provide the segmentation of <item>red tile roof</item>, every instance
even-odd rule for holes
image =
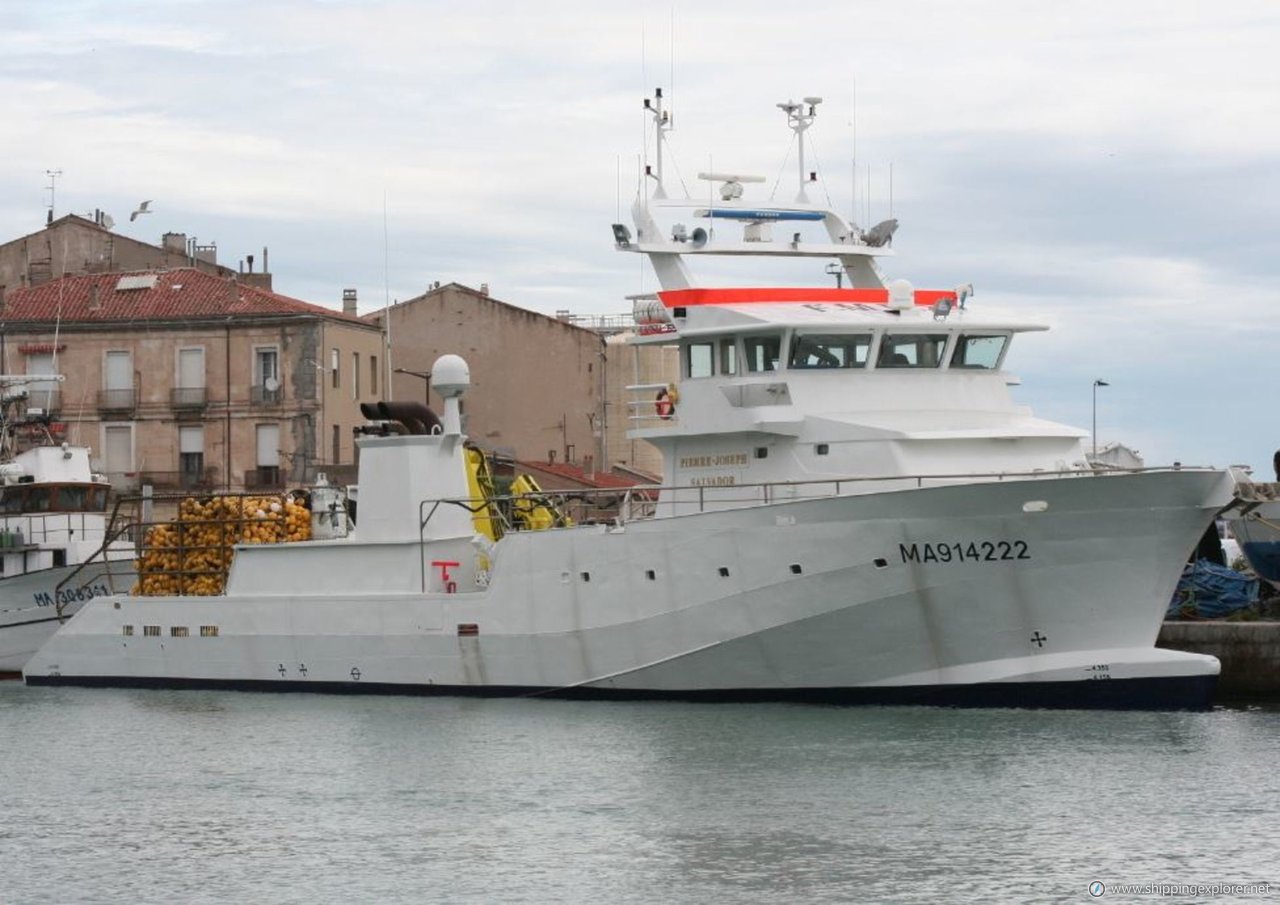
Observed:
[[[628,488],[642,486],[643,482],[636,478],[631,478],[606,471],[596,471],[588,475],[583,468],[577,465],[536,461],[518,461],[517,467],[564,478],[593,488]]]
[[[360,318],[191,268],[171,270],[67,276],[37,286],[6,290],[1,318],[10,324],[53,322],[60,319],[64,324],[198,319],[211,318],[295,315],[325,316],[368,326]],[[154,277],[154,285],[142,288],[116,288],[120,285],[146,283],[147,277]]]

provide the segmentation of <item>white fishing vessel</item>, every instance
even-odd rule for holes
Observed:
[[[1011,401],[1004,364],[1011,341],[1037,325],[979,316],[967,288],[928,292],[884,279],[876,260],[891,254],[892,221],[865,231],[807,197],[803,142],[819,99],[782,105],[798,144],[800,190],[787,202],[743,200],[754,179],[739,173],[708,173],[715,197],[672,199],[663,180],[662,139],[669,124],[660,95],[650,103],[659,150],[634,207],[634,230],[614,225],[617,248],[647,255],[663,289],[636,302],[642,342],[679,344],[683,375],[675,384],[636,386],[635,433],[662,448],[665,482],[648,517],[535,531],[500,530],[464,445],[459,407],[470,377],[463,359],[446,354],[432,367],[433,387],[446,399],[442,423],[401,403],[391,429],[361,438],[358,523],[344,536],[271,546],[239,546],[222,596],[95,598],[32,658],[25,673],[28,684],[405,693],[1159,708],[1207,706],[1219,668],[1215,658],[1157,649],[1154,641],[1183,563],[1214,516],[1233,499],[1225,471],[1180,468],[1098,473],[1087,465],[1081,430],[1037,419]],[[715,254],[836,262],[849,288],[705,288],[694,283],[688,259]]]
[[[4,389],[4,410],[0,426],[4,454],[0,455],[0,677],[16,677],[30,656],[53,634],[57,627],[92,597],[111,594],[117,589],[116,579],[129,575],[119,588],[127,590],[132,577],[132,546],[126,542],[104,545],[108,529],[107,509],[109,486],[105,477],[91,473],[88,449],[54,441],[40,416],[22,414],[22,384],[35,381],[32,377],[0,375],[0,384]],[[37,444],[15,453],[15,443],[24,432]],[[107,557],[114,560],[115,572],[106,562]],[[55,379],[41,375],[40,381]]]
[[[1280,483],[1254,483],[1245,473],[1239,473],[1236,494],[1242,501],[1226,522],[1227,528],[1237,544],[1241,554],[1255,574],[1275,587],[1280,588]]]

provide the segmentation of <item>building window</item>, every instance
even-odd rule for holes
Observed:
[[[376,356],[370,356],[370,391],[371,395],[376,397],[378,390],[378,360]]]
[[[28,413],[37,408],[45,413],[55,412],[61,410],[59,386],[58,381],[33,381],[27,385],[27,401]],[[26,353],[26,374],[31,375],[56,375],[52,352],[49,353]]]
[[[180,484],[184,489],[198,486],[203,481],[204,463],[204,430],[203,425],[179,426],[179,472]]]
[[[341,430],[340,425],[334,424],[332,427],[332,464],[340,464],[341,460],[340,451],[341,453]]]
[[[254,352],[254,384],[251,395],[253,402],[264,403],[278,402],[280,398],[279,359],[279,351],[276,346],[270,347],[255,347]]]
[[[352,398],[357,401],[360,397],[359,370],[359,352],[352,352]]]
[[[172,401],[175,407],[200,407],[206,403],[206,377],[204,347],[199,347],[177,349],[177,382],[172,395]]]
[[[103,408],[118,410],[132,409],[136,403],[134,392],[134,375],[131,351],[112,350],[105,353],[104,367],[105,379],[101,402]]]
[[[280,482],[279,472],[280,452],[280,426],[275,423],[262,423],[255,426],[256,454],[256,473],[251,481],[245,481],[263,487],[271,487],[278,486]]]
[[[336,389],[340,388],[341,384],[340,373],[340,352],[336,347],[331,350],[331,371],[332,387]]]
[[[129,424],[104,424],[102,428],[103,470],[115,479],[123,478],[125,474],[133,471],[133,426]]]

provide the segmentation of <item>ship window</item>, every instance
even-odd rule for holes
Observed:
[[[133,636],[134,632],[134,626],[130,624],[128,625],[122,625],[122,634],[125,636]]]
[[[772,371],[777,369],[781,347],[781,337],[776,335],[746,336],[743,341],[746,366],[748,372]]]
[[[829,444],[824,443],[815,444],[815,454],[824,456],[829,454]]]
[[[726,578],[730,576],[730,570],[726,567],[721,566],[718,570],[718,574],[723,578]]]
[[[790,570],[792,574],[802,574],[802,566],[798,563],[794,563],[790,565]]]
[[[977,369],[996,369],[1008,340],[1008,336],[990,335],[960,335],[949,366],[954,368]]]
[[[55,549],[51,550],[52,556],[53,567],[58,568],[66,566],[67,562],[67,552],[65,548],[60,549]]]
[[[23,507],[23,511],[28,512],[44,512],[49,510],[50,506],[50,487],[31,487],[27,489],[27,496]]]
[[[84,486],[64,485],[55,488],[55,499],[54,508],[63,511],[82,511],[86,509],[87,494],[88,488]]]
[[[651,581],[656,580],[656,574],[655,570],[649,569],[645,571],[645,575],[646,579]]]
[[[157,637],[161,634],[159,625],[144,625],[144,636],[151,637]]]
[[[107,495],[106,488],[102,486],[93,486],[88,489],[88,500],[86,506],[87,511],[99,512],[105,511],[107,502]]]
[[[789,367],[795,369],[828,369],[863,368],[867,366],[872,339],[871,334],[796,334],[792,343]]]
[[[189,637],[189,629],[185,626],[172,626],[170,630],[171,637]]]
[[[580,573],[581,580],[584,582],[590,582],[590,574],[587,570]]]
[[[939,366],[947,340],[947,334],[886,334],[882,339],[877,364],[877,368],[933,368]]]
[[[219,634],[218,626],[214,625],[202,625],[200,628],[200,637],[217,637]]]
[[[721,340],[720,345],[720,373],[726,375],[734,375],[738,372],[736,339],[732,338],[726,338]]]
[[[687,350],[687,373],[690,378],[707,377],[713,375],[713,353],[714,345],[710,342],[688,343]]]
[[[874,558],[874,564],[876,568],[883,568],[887,567],[888,563],[887,559],[881,558]]]
[[[768,447],[756,447],[754,450],[754,457],[757,459],[763,459],[768,457]]]

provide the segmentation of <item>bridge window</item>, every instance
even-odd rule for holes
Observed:
[[[781,348],[781,337],[777,335],[746,336],[743,341],[747,372],[777,371]]]
[[[791,369],[863,368],[867,366],[872,339],[871,334],[798,334],[793,338],[789,365]]]
[[[725,338],[720,341],[720,373],[724,375],[734,375],[738,373],[736,338]]]
[[[714,345],[710,342],[692,342],[687,345],[687,373],[690,378],[710,377],[713,373],[713,353]]]
[[[977,369],[995,369],[999,363],[1008,340],[1008,336],[992,335],[961,335],[952,356],[950,366],[954,368]]]
[[[940,365],[948,334],[885,334],[882,339],[876,368],[935,368]]]

